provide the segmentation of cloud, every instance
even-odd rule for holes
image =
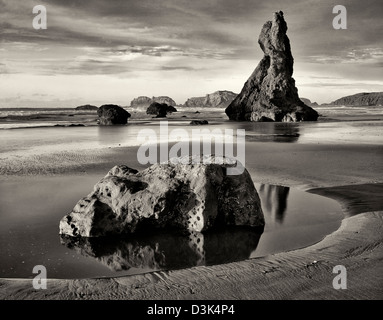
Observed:
[[[68,49],[65,44],[52,48],[31,43],[17,42],[5,45],[4,50],[13,54],[6,59],[8,66],[8,73],[24,73],[46,75],[75,74],[80,74],[95,75],[99,74],[118,75],[141,71],[172,70],[207,70],[210,68],[205,65],[205,60],[225,61],[235,54],[233,50],[215,50],[202,48],[196,49],[191,49],[165,45],[161,46],[118,46],[109,48],[99,47],[77,47]],[[36,56],[31,60],[31,52]],[[207,64],[211,67],[215,64],[211,62]]]
[[[200,68],[196,68],[188,66],[174,66],[168,65],[166,66],[161,66],[161,70],[166,71],[179,71],[177,70],[186,71],[191,71],[204,70]]]
[[[172,46],[160,46],[156,47],[146,46],[118,46],[120,47],[106,49],[94,48],[84,48],[85,54],[81,56],[76,57],[63,72],[77,73],[94,74],[120,74],[141,71],[150,71],[163,70],[169,71],[180,70],[187,71],[206,70],[206,67],[196,67],[197,61],[205,60],[224,60],[225,57],[232,55],[231,51],[224,52],[205,49],[184,49]]]
[[[7,64],[1,63],[0,64],[0,74],[6,74],[8,73],[8,69],[6,65]]]
[[[344,3],[348,16],[348,30],[333,30],[332,25],[334,1],[330,0],[316,1],[271,0],[267,1],[253,0],[163,0],[159,1],[147,0],[94,0],[90,1],[76,0],[42,0],[37,3],[46,6],[48,15],[48,30],[33,30],[32,25],[34,0],[17,1],[11,0],[0,0],[0,29],[2,62],[0,72],[7,75],[15,75],[21,88],[26,85],[21,81],[35,75],[71,78],[82,75],[88,78],[104,75],[103,79],[132,79],[144,85],[149,78],[162,79],[163,74],[177,76],[177,84],[187,84],[193,76],[196,84],[212,80],[217,88],[238,91],[261,59],[263,54],[257,42],[262,25],[272,18],[273,12],[282,10],[285,15],[295,63],[294,68],[298,73],[315,74],[323,78],[317,80],[326,84],[326,76],[341,79],[354,79],[362,77],[362,81],[377,80],[383,64],[383,40],[379,32],[383,26],[380,10],[380,0],[369,0],[365,2],[349,0]],[[11,95],[17,89],[8,85],[5,94]],[[312,79],[303,78],[302,84],[316,82]],[[205,95],[204,87],[194,94]],[[169,89],[178,92],[174,85],[169,85]]]
[[[311,83],[305,83],[300,86],[304,87],[314,87],[318,88],[331,87],[338,87],[342,88],[351,87],[366,87],[370,84],[369,83],[363,82],[347,82],[343,81],[340,83],[333,83],[335,82],[327,83],[328,82],[323,83],[319,83],[315,82]],[[377,85],[379,85],[379,83],[373,83],[372,81],[372,84]],[[380,86],[383,87],[383,85]]]
[[[364,61],[368,60],[379,59],[383,60],[383,48],[362,48],[360,49],[352,49],[351,51],[347,52],[347,59],[351,61]]]
[[[359,48],[347,50],[343,50],[339,52],[335,55],[317,55],[307,56],[303,59],[306,61],[322,64],[354,64],[356,63],[364,66],[367,64],[373,65],[377,67],[381,67],[383,60],[383,48],[379,48],[375,47],[371,48],[367,47],[368,48]]]
[[[2,23],[2,33],[4,41],[32,42],[56,42],[72,44],[82,43],[89,46],[113,46],[133,43],[137,45],[148,45],[157,46],[163,44],[174,44],[199,47],[201,41],[206,46],[222,44],[239,44],[235,37],[221,28],[216,29],[212,19],[213,12],[198,13],[198,6],[193,12],[182,10],[171,1],[106,1],[95,0],[91,2],[79,1],[40,1],[47,7],[48,23],[48,30],[33,30],[32,25],[33,16],[31,12],[34,5],[32,1],[23,2],[18,8],[10,0],[3,1],[5,5],[4,11],[0,15]],[[188,6],[186,1],[183,6]]]

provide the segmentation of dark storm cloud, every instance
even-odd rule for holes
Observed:
[[[179,53],[185,56],[184,49],[192,48],[196,50],[193,55],[201,48],[218,51],[223,47],[229,48],[241,46],[241,38],[237,35],[226,32],[225,28],[215,26],[211,17],[214,11],[201,12],[194,8],[182,8],[179,1],[102,1],[98,0],[90,2],[80,1],[42,1],[41,3],[47,7],[48,17],[48,30],[33,30],[32,25],[33,15],[31,14],[32,2],[24,2],[22,7],[17,7],[10,0],[1,2],[5,9],[6,14],[1,15],[2,21],[0,28],[1,38],[3,42],[37,43],[43,45],[65,45],[113,48],[123,45],[132,45],[153,47],[152,53],[149,47],[141,54],[154,55],[166,54],[166,50],[156,51],[155,47],[167,45],[180,48]],[[211,54],[207,56],[220,58],[220,54]],[[201,56],[206,57],[206,51]]]
[[[323,1],[271,0],[267,1],[245,0],[154,0],[94,0],[90,1],[74,0],[40,0],[39,4],[46,5],[48,13],[48,30],[33,30],[32,25],[32,9],[36,2],[31,0],[24,1],[0,0],[0,33],[2,43],[32,43],[53,48],[64,45],[73,49],[86,47],[99,48],[98,55],[102,54],[114,56],[121,55],[138,54],[155,57],[172,56],[222,60],[223,59],[254,59],[254,65],[262,55],[257,41],[260,30],[265,21],[272,19],[273,12],[283,10],[289,27],[288,35],[292,44],[294,61],[332,64],[373,60],[377,66],[381,66],[382,39],[380,34],[383,24],[380,14],[381,0],[354,1],[344,0],[343,5],[348,9],[348,30],[334,30],[332,26],[333,15],[332,8],[336,3],[331,0]],[[120,60],[104,61],[97,56],[83,58],[82,66],[76,70],[85,72],[85,66],[93,67],[92,59],[105,67],[103,71],[108,73],[118,69],[110,66]]]
[[[272,19],[272,12],[283,10],[289,26],[289,35],[294,45],[292,50],[302,56],[331,55],[346,47],[351,50],[355,46],[370,46],[377,43],[381,46],[382,42],[379,30],[382,30],[383,23],[377,8],[382,7],[379,0],[356,1],[344,1],[343,3],[348,9],[348,29],[340,31],[332,29],[332,13],[333,1],[305,1],[299,2],[290,0],[280,1],[226,0],[176,0],[155,1],[151,0],[114,0],[110,1],[100,0],[87,1],[75,0],[51,0],[39,1],[48,9],[48,29],[43,32],[37,32],[31,28],[32,15],[31,10],[36,3],[32,1],[26,1],[16,5],[10,0],[1,0],[0,6],[7,14],[2,19],[2,41],[40,42],[64,43],[76,45],[110,47],[126,44],[157,46],[166,44],[186,48],[212,47],[236,49],[238,54],[242,53],[247,57],[252,50],[259,51],[257,40],[261,26],[267,20]],[[148,32],[141,34],[128,30],[134,28],[148,28]],[[82,27],[85,23],[89,24],[87,28]],[[107,32],[115,28],[115,32]]]
[[[80,45],[78,44],[98,45],[104,42],[100,38],[94,35],[90,35],[79,32],[68,30],[63,28],[59,28],[53,27],[48,29],[43,32],[37,32],[32,28],[24,28],[13,25],[9,23],[6,23],[6,28],[0,28],[0,33],[2,42],[6,42],[10,43],[14,42],[21,43],[28,43],[46,45],[65,44]]]
[[[215,20],[222,20],[227,21],[231,20],[235,17],[251,16],[253,11],[248,9],[253,7],[262,8],[262,1],[246,0],[239,1],[237,0],[195,0],[191,1],[187,0],[159,0],[155,1],[151,0],[113,0],[109,1],[101,0],[86,1],[80,0],[71,0],[67,1],[55,0],[46,0],[41,3],[52,4],[70,9],[74,11],[85,12],[89,15],[104,17],[116,18],[121,17],[135,19],[137,22],[142,21],[149,25],[158,23],[168,25],[179,24],[180,21],[188,22],[192,21],[197,22],[196,18],[206,17]]]

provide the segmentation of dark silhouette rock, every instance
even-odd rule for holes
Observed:
[[[176,108],[172,106],[168,106],[167,111],[167,113],[170,113],[177,112],[177,109]]]
[[[126,124],[131,114],[121,107],[116,105],[110,104],[106,105],[104,105],[99,108],[97,112],[99,117],[99,124],[102,125],[111,125]]]
[[[60,221],[60,234],[71,236],[94,237],[121,234],[127,234],[158,229],[165,230],[178,230],[202,232],[218,226],[246,226],[257,227],[264,226],[264,218],[259,197],[250,175],[246,169],[242,172],[235,175],[227,175],[228,168],[237,166],[237,161],[230,158],[210,156],[204,156],[174,158],[164,163],[158,163],[140,172],[125,166],[116,166],[109,171],[107,175],[95,185],[93,192],[79,201],[70,213]]]
[[[177,112],[177,109],[164,103],[161,103],[153,102],[148,108],[146,112],[148,114],[156,115],[157,118],[164,117],[166,117],[166,115],[173,112]]]
[[[373,92],[369,93],[360,93],[340,98],[331,103],[331,104],[336,105],[359,106],[376,106],[383,105],[383,92]]]
[[[85,127],[85,125],[83,124],[70,124],[68,125],[58,124],[53,125],[56,127]]]
[[[297,89],[295,86],[295,81],[292,77],[293,71],[293,57],[291,53],[290,44],[289,40],[286,34],[287,26],[282,12],[275,12],[273,21],[269,21],[264,24],[260,34],[258,42],[264,54],[264,56],[250,77],[245,84],[241,92],[226,109],[225,112],[231,120],[244,121],[258,121],[266,118],[276,121],[281,121],[285,122],[294,121],[316,121],[318,117],[318,113],[310,107],[304,104],[299,98]]]
[[[82,124],[69,124],[68,127],[83,127],[86,125]]]
[[[196,97],[190,98],[185,102],[183,106],[192,108],[197,107],[207,107],[222,108],[226,108],[233,100],[237,95],[237,94],[230,91],[217,91],[211,94],[208,94],[204,97]]]
[[[192,120],[190,123],[190,125],[207,125],[208,123],[208,121],[206,120]]]
[[[86,104],[88,105],[84,105],[76,107],[75,110],[88,111],[97,111],[98,109],[98,107],[97,106]]]
[[[265,116],[261,116],[258,121],[261,122],[274,122],[274,120]]]

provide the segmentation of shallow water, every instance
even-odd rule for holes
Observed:
[[[172,142],[178,141],[177,130],[182,129],[187,136],[188,140],[192,140],[193,130],[207,130],[206,137],[211,137],[215,130],[223,139],[232,132],[235,136],[239,130],[245,130],[246,136],[246,142],[266,142],[312,144],[383,144],[383,121],[364,121],[324,122],[280,123],[266,123],[234,122],[223,119],[219,120],[209,120],[210,125],[198,126],[189,126],[190,119],[186,120],[179,119],[168,119],[168,133],[161,129],[159,119],[132,122],[125,126],[102,126],[25,128],[10,130],[0,130],[0,154],[9,152],[28,151],[35,153],[53,152],[57,151],[91,149],[97,148],[138,146],[142,144],[138,137],[145,138],[145,133],[143,129],[151,131],[155,134],[158,142]],[[204,117],[199,115],[200,119]]]
[[[0,217],[2,221],[0,228],[0,277],[33,277],[32,268],[41,264],[47,267],[49,278],[76,278],[127,275],[162,269],[184,268],[199,265],[208,265],[252,258],[311,245],[338,228],[343,215],[338,203],[330,199],[286,187],[255,184],[261,199],[267,225],[262,233],[244,228],[221,230],[215,233],[203,234],[194,233],[189,238],[164,234],[155,234],[119,240],[114,239],[82,241],[77,243],[69,242],[58,235],[58,225],[61,218],[70,212],[79,199],[89,193],[95,184],[103,175],[39,177],[22,180],[18,178],[0,182]],[[257,163],[257,145],[264,142],[271,147],[293,144],[382,144],[383,121],[282,123],[256,123],[228,121],[219,115],[209,119],[210,126],[188,126],[191,118],[205,118],[204,113],[186,118],[169,119],[169,130],[184,129],[190,142],[193,129],[208,129],[206,136],[210,137],[213,130],[217,130],[225,134],[225,130],[231,130],[244,129],[246,133],[246,167],[256,180],[255,170],[261,170]],[[84,149],[136,146],[140,145],[138,138],[142,129],[152,130],[160,142],[176,141],[177,137],[161,133],[158,118],[131,122],[126,126],[59,127],[0,130],[0,167],[2,159],[22,158],[26,155],[71,151],[80,153]],[[128,152],[126,164],[138,168],[136,156]]]
[[[164,269],[173,269],[190,267],[198,265],[210,265],[253,258],[310,245],[320,240],[326,235],[337,229],[343,216],[339,204],[330,199],[285,187],[255,184],[261,199],[266,221],[264,232],[246,228],[229,228],[212,233],[193,233],[189,237],[166,234],[155,234],[119,239],[85,240],[75,243],[59,236],[58,227],[60,219],[70,211],[79,199],[89,193],[101,176],[69,176],[65,177],[41,177],[33,179],[33,185],[22,180],[0,182],[1,223],[0,228],[0,277],[19,278],[33,278],[32,270],[35,265],[45,265],[49,278],[78,278],[128,275]]]

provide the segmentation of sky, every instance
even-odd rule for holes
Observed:
[[[299,1],[283,0],[276,1],[240,0],[67,0],[0,0],[0,108],[11,107],[73,107],[84,104],[101,105],[107,103],[129,106],[132,99],[139,96],[170,96],[180,105],[190,97],[203,96],[218,90],[228,90],[238,93],[263,56],[257,41],[263,24],[272,18],[275,11],[283,11],[288,27],[287,34],[290,40],[294,62],[294,76],[299,95],[319,103],[327,103],[344,96],[361,92],[383,91],[383,27],[383,2],[379,0],[350,1],[312,0]],[[331,12],[336,4],[342,4],[347,10],[347,29],[335,30],[331,22],[338,15]],[[45,5],[47,12],[47,29],[34,30],[32,23],[36,15],[32,11],[35,5]]]

